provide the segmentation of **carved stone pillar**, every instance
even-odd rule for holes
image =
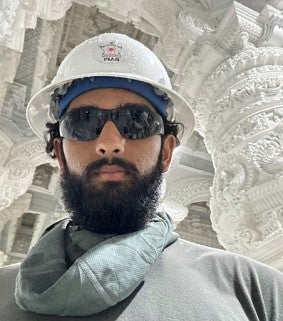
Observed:
[[[215,170],[215,175],[211,191],[212,195],[211,204],[211,219],[220,243],[228,250],[246,255],[271,265],[283,272],[283,235],[282,222],[283,200],[283,49],[275,46],[283,42],[283,34],[277,27],[280,20],[275,18],[276,9],[267,6],[260,15],[241,5],[237,5],[231,10],[216,31],[213,37],[213,48],[230,56],[219,64],[202,83],[196,99],[195,111],[196,111],[199,129],[204,137],[208,150],[211,154]],[[225,29],[225,34],[221,31]]]
[[[17,198],[25,193],[31,184],[36,166],[50,161],[44,152],[45,145],[42,141],[35,137],[27,123],[25,114],[26,102],[31,94],[42,88],[50,74],[54,72],[61,34],[63,26],[63,21],[43,21],[34,33],[27,32],[25,38],[25,44],[15,29],[22,28],[23,33],[26,27],[35,27],[38,14],[48,14],[55,19],[60,18],[67,9],[67,1],[66,6],[62,6],[60,16],[51,14],[56,8],[51,1],[38,1],[25,2],[25,4],[18,2],[18,9],[15,13],[9,6],[2,13],[7,25],[6,30],[0,28],[0,44],[4,44],[0,49],[0,55],[3,62],[0,66],[0,84],[0,195],[0,210],[10,206]],[[7,38],[16,40],[8,43],[21,43],[21,48],[13,46],[7,47]],[[18,16],[21,12],[25,18],[24,23],[20,24]],[[22,53],[18,51],[24,49]]]
[[[249,50],[233,57],[230,61],[231,65],[227,64],[220,66],[212,76],[218,87],[222,83],[221,91],[213,99],[213,107],[207,119],[205,134],[206,143],[211,153],[215,168],[215,174],[212,195],[211,209],[213,226],[217,232],[220,243],[227,249],[257,258],[265,262],[267,257],[263,257],[258,252],[261,248],[266,246],[270,247],[268,261],[272,264],[272,255],[276,256],[275,260],[281,260],[283,255],[283,233],[280,220],[280,213],[283,209],[283,94],[282,90],[283,82],[282,72],[283,66],[273,64],[278,62],[283,64],[283,49],[261,48]],[[246,70],[241,70],[243,65],[248,66]],[[229,78],[229,71],[235,75]],[[266,58],[269,64],[264,66]],[[222,66],[222,73],[218,72]],[[274,246],[268,246],[272,242]],[[278,250],[281,254],[278,258]]]

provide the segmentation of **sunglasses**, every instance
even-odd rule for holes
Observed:
[[[65,114],[59,121],[59,126],[60,136],[72,140],[85,141],[92,140],[98,137],[107,121],[112,121],[119,131],[122,136],[128,139],[141,139],[156,135],[164,135],[164,123],[161,116],[144,105],[128,104],[122,107],[114,109],[102,109],[92,106],[88,106],[75,109]]]

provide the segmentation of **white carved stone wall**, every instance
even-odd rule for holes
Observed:
[[[213,227],[221,244],[224,248],[250,256],[274,266],[283,272],[282,224],[283,218],[283,117],[282,102],[283,36],[282,1],[276,0],[271,1],[191,0],[141,0],[135,1],[103,0],[37,0],[3,0],[0,4],[0,65],[0,232],[10,219],[15,221],[23,212],[10,210],[24,197],[36,190],[32,187],[37,166],[48,163],[54,164],[45,155],[43,143],[31,133],[25,120],[25,106],[29,97],[52,79],[61,60],[76,44],[98,33],[109,31],[123,32],[143,42],[160,56],[168,69],[174,87],[190,101],[196,115],[198,133],[176,154],[171,173],[167,178],[167,191],[164,204],[175,216],[177,223],[184,219],[196,225],[196,217],[206,217],[202,214],[190,218],[189,208],[208,214],[199,204],[210,204]],[[43,210],[41,223],[37,225],[33,241],[39,236],[42,229],[52,221],[65,215],[63,206],[59,203],[54,206],[54,213],[47,219]],[[56,192],[54,188],[40,190],[36,187],[38,194],[51,196]],[[204,137],[205,147],[194,143]],[[207,226],[207,216],[198,226]],[[189,228],[192,235],[201,230]],[[0,253],[4,262],[6,255]],[[203,236],[200,242],[207,242]]]
[[[212,192],[211,209],[211,219],[219,241],[226,249],[253,257],[283,270],[283,232],[280,217],[283,204],[283,144],[282,127],[283,123],[282,88],[282,49],[278,47],[282,45],[281,13],[267,5],[260,15],[235,2],[215,30],[199,43],[198,56],[202,56],[202,61],[209,60],[210,54],[215,56],[210,60],[209,73],[206,77],[199,75],[199,84],[198,88],[187,83],[183,89],[195,99],[194,107],[198,121],[198,128],[204,137],[207,148],[211,154],[215,170]],[[264,254],[264,247],[269,252]],[[207,47],[213,49],[208,52]]]

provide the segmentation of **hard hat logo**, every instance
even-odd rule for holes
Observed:
[[[121,52],[122,50],[122,46],[118,45],[117,46],[114,42],[110,42],[109,44],[101,46],[100,47],[102,51],[102,61],[105,62],[117,62],[122,61],[122,56]]]

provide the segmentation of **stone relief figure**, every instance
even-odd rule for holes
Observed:
[[[277,177],[281,177],[283,173],[283,122],[280,122],[274,129],[271,133],[258,140],[256,143],[250,143],[247,150],[256,169],[264,177],[268,177],[272,178]]]
[[[243,220],[245,215],[242,205],[246,197],[246,193],[245,191],[246,187],[247,175],[245,166],[239,162],[235,163],[232,157],[223,157],[218,159],[218,167],[220,170],[216,172],[214,180],[214,188],[212,188],[213,199],[211,201],[211,210],[212,212],[211,217],[214,229],[217,231],[220,243],[231,250],[233,247],[233,250],[238,251],[237,229]],[[217,189],[216,195],[214,194]]]
[[[256,241],[263,241],[267,236],[280,229],[282,225],[279,221],[279,215],[278,211],[274,209],[269,211],[258,214],[253,217],[253,224],[255,232],[257,232],[257,237]]]
[[[213,198],[211,202],[212,219],[213,225],[218,234],[218,238],[221,244],[230,250],[247,254],[256,247],[266,240],[267,237],[279,230],[281,226],[277,209],[273,210],[263,210],[259,213],[254,211],[253,207],[250,204],[249,190],[258,190],[263,184],[276,178],[281,179],[283,171],[283,127],[281,121],[272,132],[260,139],[255,143],[249,143],[247,148],[237,155],[222,156],[217,159],[217,169],[212,190]]]

